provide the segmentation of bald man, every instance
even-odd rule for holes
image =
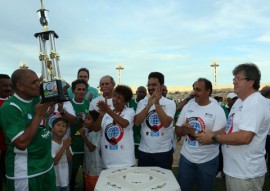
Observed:
[[[7,149],[6,156],[6,176],[7,178],[6,189],[10,191],[26,191],[31,190],[48,191],[56,191],[55,176],[53,165],[53,160],[51,156],[51,136],[49,128],[45,127],[45,115],[52,113],[54,107],[52,103],[40,104],[40,84],[39,79],[36,73],[29,69],[17,69],[12,75],[11,79],[15,93],[4,103],[0,109],[0,125],[3,129],[6,136]]]

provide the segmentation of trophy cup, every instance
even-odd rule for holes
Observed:
[[[56,51],[55,40],[59,36],[53,31],[48,29],[48,25],[47,14],[48,10],[44,9],[43,0],[39,0],[41,1],[41,8],[37,11],[39,15],[40,24],[43,26],[44,32],[35,33],[34,37],[38,38],[40,50],[39,59],[41,61],[42,69],[42,82],[40,87],[41,91],[42,103],[53,101],[58,102],[69,101],[68,96],[64,94],[58,61],[60,57]],[[49,57],[47,54],[46,42],[49,42],[50,50]]]

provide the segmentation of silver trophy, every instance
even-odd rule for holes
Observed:
[[[67,101],[68,99],[67,95],[64,94],[58,61],[60,57],[56,50],[55,42],[55,38],[58,38],[58,35],[53,31],[48,29],[48,23],[47,16],[48,10],[45,9],[43,5],[43,0],[39,0],[41,1],[41,7],[38,11],[40,23],[43,27],[44,31],[43,32],[35,33],[34,37],[38,38],[40,50],[39,59],[41,61],[42,69],[42,78],[41,89],[42,103],[51,101],[60,102]],[[50,50],[49,51],[49,56],[47,51],[46,42],[48,42]]]

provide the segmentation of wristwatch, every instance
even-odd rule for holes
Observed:
[[[213,135],[211,138],[213,144],[218,144],[219,142],[217,135]]]

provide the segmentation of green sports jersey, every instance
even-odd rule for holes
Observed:
[[[141,135],[140,130],[141,132],[141,126],[138,126],[134,125],[133,127],[133,131],[134,143],[138,145],[139,144],[141,139]],[[135,99],[131,99],[128,105],[130,107],[128,108],[133,108],[136,113],[137,105],[138,104]]]
[[[70,126],[70,129],[72,141],[71,148],[72,146],[72,151],[76,154],[80,153],[84,153],[84,142],[82,138],[78,132],[78,130],[81,128],[77,125],[73,126]],[[77,120],[81,115],[81,117],[84,121],[86,115],[88,114],[89,110],[90,103],[88,100],[84,100],[84,102],[82,103],[76,103],[73,98],[71,101],[71,103],[75,112]]]
[[[6,159],[6,164],[7,178],[11,179],[15,179],[26,178],[37,176],[46,172],[53,166],[53,160],[51,156],[51,135],[49,129],[45,127],[45,118],[40,122],[40,126],[36,134],[31,142],[25,150],[21,150],[15,147],[13,143],[14,140],[21,135],[28,126],[33,118],[35,114],[35,107],[37,103],[41,100],[37,97],[30,101],[23,100],[15,94],[9,99],[4,103],[0,109],[0,122],[5,134],[7,146]]]

